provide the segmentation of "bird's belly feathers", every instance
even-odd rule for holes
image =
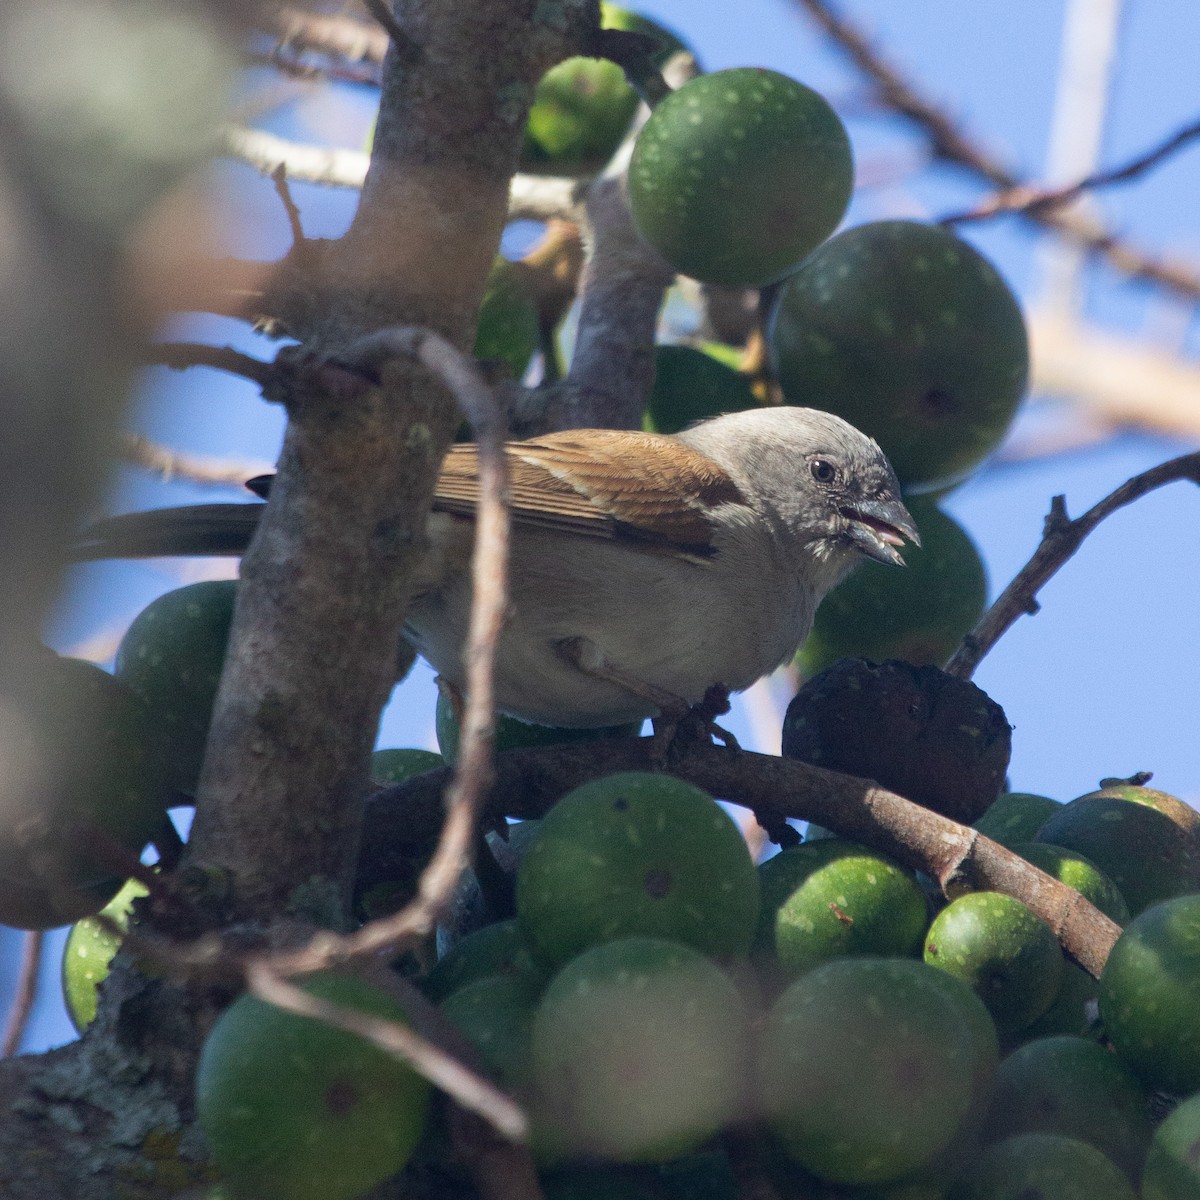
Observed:
[[[546,542],[539,532],[520,530],[514,540],[510,570],[511,613],[499,640],[496,668],[496,699],[500,710],[529,721],[567,727],[591,727],[621,723],[657,714],[658,706],[644,698],[582,671],[564,658],[558,648],[564,640],[582,638],[615,669],[694,704],[717,682],[739,691],[785,661],[807,634],[815,604],[796,578],[757,579],[728,560],[693,562],[598,540],[579,539],[575,554],[563,559],[561,538]],[[469,615],[470,588],[465,573],[454,573],[412,604],[404,634],[438,672],[460,687],[465,683],[462,655]]]

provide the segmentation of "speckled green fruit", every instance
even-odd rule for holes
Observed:
[[[90,916],[74,923],[64,944],[61,968],[61,982],[66,1009],[77,1031],[81,1033],[95,1019],[98,986],[108,973],[110,964],[120,945],[121,938]],[[126,927],[134,900],[147,894],[147,888],[136,880],[128,880],[101,911],[102,915],[117,924],[123,931]]]
[[[715,964],[694,950],[660,938],[623,938],[587,950],[568,963],[549,984],[534,1019],[532,1042],[535,1083],[543,1104],[543,1119],[555,1125],[554,1135],[574,1153],[628,1162],[660,1162],[693,1151],[741,1110],[748,1050],[746,1006],[736,985]]]
[[[525,977],[544,983],[544,973],[535,966],[516,919],[509,919],[492,923],[466,935],[441,957],[422,983],[422,990],[436,1003],[476,980],[488,976]]]
[[[533,976],[489,975],[476,979],[455,991],[440,1003],[441,1010],[470,1041],[479,1054],[484,1068],[496,1083],[510,1093],[521,1094],[527,1090],[532,1076],[531,1035],[534,1017],[541,991]]]
[[[416,775],[444,767],[446,763],[440,754],[422,749],[408,748],[390,748],[373,751],[371,761],[371,774],[373,779],[385,783],[400,783]]]
[[[736,956],[749,950],[759,911],[759,881],[746,844],[733,820],[710,796],[692,785],[666,775],[628,772],[588,782],[562,798],[542,821],[537,837],[522,862],[517,876],[516,909],[521,928],[536,957],[547,963],[562,963],[589,946],[619,938],[641,935],[667,938],[715,956]]]
[[[1138,1177],[1152,1134],[1145,1091],[1119,1058],[1095,1042],[1076,1037],[1058,1036],[1029,1042],[1010,1053],[1001,1064],[995,1080],[990,1113],[985,1129],[988,1141],[998,1141],[1017,1134],[1032,1132],[1055,1133],[1085,1141],[1099,1149],[1135,1181]]]
[[[889,859],[862,846],[830,837],[787,849],[759,866],[763,903],[754,946],[756,955],[792,978],[828,959],[851,955],[903,956],[917,953],[929,920],[925,895],[910,873]]]
[[[1015,1033],[1044,1013],[1055,999],[1061,984],[1064,960],[1057,942],[1050,928],[1017,899],[995,892],[974,892],[956,899],[935,918],[925,938],[925,962],[955,976],[971,987],[985,1004],[1003,1035]]]
[[[498,751],[528,747],[544,746],[606,739],[614,737],[633,737],[639,735],[643,723],[639,721],[615,726],[595,728],[561,728],[528,723],[503,714],[497,714],[493,746]],[[453,765],[457,762],[461,733],[458,720],[451,704],[444,694],[439,694],[435,714],[435,733],[439,748],[446,764]]]
[[[3,696],[4,721],[0,733],[0,760],[4,765],[0,788],[0,880],[11,887],[7,908],[0,900],[0,919],[33,926],[40,894],[48,902],[36,927],[65,923],[87,911],[96,911],[119,887],[126,873],[118,861],[92,849],[99,843],[93,831],[101,830],[135,858],[165,821],[167,793],[152,745],[148,712],[128,687],[95,664],[47,652],[35,671]],[[87,909],[88,897],[103,893],[107,884],[114,886],[95,908]]]
[[[505,364],[514,379],[521,380],[539,344],[539,320],[535,301],[522,281],[517,267],[502,257],[498,257],[489,275],[478,316],[473,356],[481,360],[497,359]]]
[[[316,1020],[288,1013],[246,994],[221,1014],[206,1040],[199,1059],[196,1082],[197,1117],[222,1180],[233,1196],[260,1200],[352,1200],[402,1169],[424,1130],[430,1085],[407,1065],[353,1035]],[[390,994],[357,978],[325,974],[308,977],[300,986],[313,995],[369,1014],[407,1023],[406,1013]]]
[[[1027,861],[1053,878],[1073,888],[1113,921],[1123,926],[1129,919],[1129,910],[1119,890],[1111,879],[1083,855],[1048,843],[1026,842],[1014,844],[1011,849]]]
[[[899,570],[874,562],[865,562],[825,598],[817,612],[812,630],[796,660],[808,678],[843,657],[861,657],[876,661],[896,659],[919,665],[941,666],[982,615],[988,594],[983,560],[968,533],[930,498],[914,497],[905,501],[920,531],[922,545],[904,547],[905,570]]]
[[[1128,925],[1109,955],[1100,979],[1099,1007],[1106,1034],[1122,1059],[1150,1086],[1184,1096],[1200,1089],[1200,893],[1169,900],[1148,908]]]
[[[1141,1200],[1196,1200],[1200,1195],[1200,1093],[1182,1102],[1159,1126],[1155,1132],[1145,1164],[1141,1184]]]
[[[598,171],[610,159],[627,134],[640,100],[627,81],[622,67],[606,59],[572,57],[554,67],[543,76],[536,89],[525,132],[521,163],[523,171],[554,174],[583,174]],[[650,56],[659,65],[684,46],[672,33],[650,20],[608,3],[601,3],[601,27],[650,34],[658,39],[661,47]]]
[[[781,995],[768,1016],[760,1038],[759,1065],[763,1107],[768,1122],[789,1155],[814,1174],[836,1183],[869,1184],[901,1178],[926,1164],[948,1144],[967,1115],[973,1099],[978,1052],[974,1029],[925,964],[909,959],[863,958],[829,961],[801,976]]]
[[[1101,791],[1073,800],[1051,816],[1037,834],[1036,840],[1068,848],[1086,857],[1113,880],[1123,896],[1131,913],[1135,915],[1153,903],[1200,889],[1200,839],[1181,827],[1171,817],[1147,804],[1135,802]]]
[[[1101,789],[1095,795],[1111,796],[1152,808],[1166,816],[1184,832],[1194,839],[1200,839],[1200,812],[1188,804],[1173,795],[1123,780],[1101,780]]]
[[[678,432],[694,422],[725,413],[759,407],[749,377],[719,361],[709,354],[691,347],[662,344],[655,349],[655,381],[643,420],[643,428],[648,432],[671,434]]]
[[[988,1148],[949,1192],[948,1200],[1136,1200],[1133,1190],[1122,1171],[1094,1147],[1080,1140],[1049,1133],[1026,1133],[1007,1139]]]
[[[1010,849],[1015,843],[1032,841],[1050,816],[1062,807],[1061,803],[1043,795],[1022,792],[1018,793],[1002,793],[972,825],[978,832]]]
[[[194,795],[228,641],[236,592],[236,580],[218,580],[192,584],[160,596],[137,616],[117,648],[114,673],[144,701],[153,720],[171,786]]]
[[[679,272],[707,282],[737,286],[759,286],[783,276],[833,232],[846,210],[853,184],[853,163],[849,140],[839,118],[821,95],[789,77],[761,68],[733,68],[694,78],[660,102],[637,138],[628,173],[630,207],[638,230]]]
[[[1027,385],[1029,362],[1025,326],[1017,301],[1000,275],[973,247],[943,228],[904,221],[886,221],[859,226],[841,233],[814,252],[783,288],[769,341],[787,402],[821,408],[838,414],[879,442],[904,486],[928,491],[963,477],[996,448],[1008,428]]]
[[[1027,1041],[1051,1036],[1068,1035],[1097,1040],[1103,1035],[1095,1012],[1099,983],[1087,972],[1071,961],[1065,961],[1062,982],[1058,995],[1047,1011],[1020,1032],[1020,1038]]]

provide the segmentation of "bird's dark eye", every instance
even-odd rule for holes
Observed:
[[[828,460],[817,458],[810,461],[810,471],[812,476],[819,484],[832,484],[838,476],[837,468]]]

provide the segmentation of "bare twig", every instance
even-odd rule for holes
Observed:
[[[336,149],[294,142],[257,129],[228,125],[222,132],[220,150],[225,156],[239,160],[270,177],[282,167],[289,180],[356,189],[362,187],[370,161],[367,153],[346,149]],[[547,220],[554,218],[574,219],[581,214],[586,182],[575,178],[518,174],[512,178],[508,215],[510,219]]]
[[[1025,181],[982,148],[975,144],[948,114],[921,93],[917,86],[881,55],[862,31],[836,12],[828,0],[795,0],[833,41],[843,49],[859,69],[873,80],[882,104],[920,127],[928,138],[936,158],[962,166],[1004,192],[1024,186]],[[1192,265],[1165,260],[1115,237],[1112,232],[1082,213],[1036,209],[1020,215],[1074,239],[1130,277],[1157,283],[1192,300],[1200,298],[1200,276]]]
[[[387,32],[374,23],[343,15],[328,15],[284,7],[275,11],[273,32],[277,33],[281,45],[300,50],[308,50],[343,58],[349,61],[382,64],[389,42]]]
[[[204,485],[241,487],[247,479],[270,472],[274,467],[268,462],[242,461],[186,454],[136,434],[123,434],[121,440],[121,454],[126,461],[155,473],[165,481],[176,479]]]
[[[305,239],[300,211],[294,200],[289,186],[286,165],[280,162],[271,173],[271,177],[285,211],[293,239],[293,248],[303,245]]]
[[[1176,458],[1135,476],[1076,519],[1068,519],[1063,496],[1057,496],[1053,499],[1040,544],[1034,554],[975,627],[965,638],[946,666],[946,672],[968,680],[980,662],[1012,624],[1023,614],[1034,614],[1038,608],[1036,596],[1040,589],[1075,552],[1086,537],[1104,520],[1118,510],[1165,484],[1185,479],[1200,484],[1200,451]]]
[[[337,82],[379,87],[381,80],[381,70],[379,66],[369,63],[358,63],[324,59],[317,61],[310,60],[279,46],[269,53],[253,52],[244,55],[243,60],[247,65],[272,67],[286,75],[305,81],[322,79]]]
[[[1087,193],[1101,188],[1135,179],[1200,137],[1200,119],[1184,127],[1153,148],[1120,167],[1095,173],[1073,184],[1056,188],[1044,188],[1033,185],[1024,185],[998,193],[978,206],[940,219],[940,224],[951,225],[984,220],[1006,213],[1023,213],[1031,215],[1065,205]]]
[[[21,960],[15,993],[8,1015],[0,1052],[0,1057],[8,1057],[18,1052],[34,1006],[45,935],[39,929],[26,932],[22,947]]]
[[[314,1019],[362,1038],[384,1052],[407,1063],[469,1110],[479,1114],[507,1137],[515,1141],[524,1140],[528,1134],[528,1122],[521,1108],[508,1096],[439,1047],[404,1024],[349,1008],[309,994],[274,971],[267,961],[253,961],[246,966],[246,979],[250,991],[264,1001],[293,1014]]]
[[[205,343],[176,342],[153,344],[146,350],[146,365],[162,365],[174,370],[182,370],[199,366],[208,367],[238,375],[264,388],[279,380],[279,372],[277,367],[227,346],[219,347]]]
[[[221,132],[220,153],[239,160],[270,177],[281,165],[290,179],[336,187],[361,188],[369,165],[369,156],[361,151],[321,147],[293,142],[259,130],[236,126],[226,126]]]

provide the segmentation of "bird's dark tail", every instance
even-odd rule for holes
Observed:
[[[214,503],[144,511],[106,518],[86,528],[71,550],[71,557],[77,560],[171,556],[218,556],[242,554],[249,544],[265,505],[258,503]]]

